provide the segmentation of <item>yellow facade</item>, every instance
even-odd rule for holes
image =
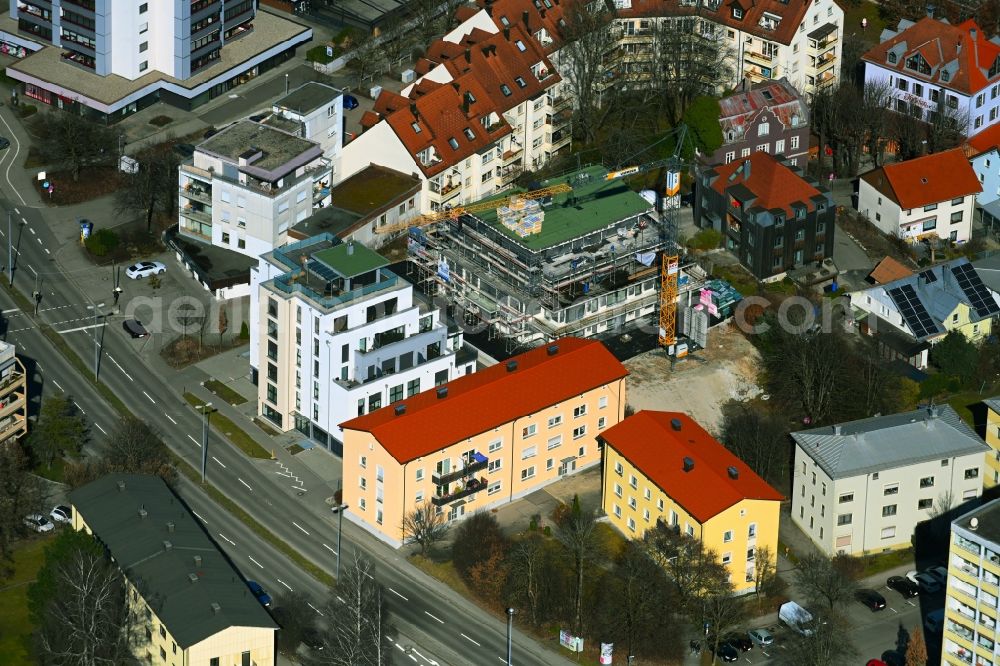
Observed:
[[[991,488],[1000,485],[1000,412],[996,411],[991,404],[987,402],[987,420],[985,436],[985,440],[992,450],[986,453],[986,470],[983,479],[985,488]]]
[[[964,523],[967,529],[967,517],[962,517],[953,525],[948,564],[948,578],[944,614],[941,663],[954,666],[967,666],[971,664],[996,664],[994,648],[1000,639],[997,623],[998,617],[997,604],[1000,593],[1000,546],[987,539],[977,539],[974,531],[964,530],[964,535],[956,532],[955,524]],[[980,521],[989,520],[985,515]]]
[[[962,333],[970,342],[979,343],[991,335],[992,327],[992,320],[988,318],[975,322],[971,322],[971,308],[964,303],[959,303],[955,310],[942,321],[944,328],[948,331],[956,330]]]
[[[743,595],[755,590],[755,567],[757,552],[766,547],[773,561],[777,553],[780,502],[776,500],[745,499],[702,522],[693,517],[666,489],[660,487],[610,445],[606,445],[602,494],[603,509],[613,525],[629,539],[642,538],[645,532],[661,520],[669,525],[676,525],[682,533],[702,540],[705,546],[715,551],[727,568],[736,592]],[[707,487],[703,492],[712,492]]]

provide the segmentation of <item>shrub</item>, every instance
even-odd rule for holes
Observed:
[[[95,256],[102,257],[112,252],[118,247],[119,241],[118,235],[113,231],[109,229],[100,229],[92,234],[85,242],[85,246],[89,252]]]
[[[149,124],[159,127],[163,127],[173,122],[172,118],[164,115],[159,115],[152,118],[149,122]]]
[[[36,113],[38,109],[35,105],[27,104],[21,104],[18,108],[18,115],[22,118],[26,118]]]
[[[722,241],[722,234],[714,229],[706,228],[697,232],[687,243],[689,248],[701,250],[711,250],[719,247]]]
[[[508,548],[508,541],[501,529],[496,517],[489,513],[477,512],[465,520],[456,528],[452,549],[452,560],[455,568],[463,578],[468,579],[475,566],[490,559],[497,552],[506,552]]]
[[[344,50],[337,46],[333,46],[333,56],[328,56],[326,51],[327,45],[322,44],[309,49],[306,53],[306,60],[323,64],[328,64],[333,60]]]
[[[241,340],[249,340],[250,334],[247,322],[242,322],[241,328],[239,336]]]

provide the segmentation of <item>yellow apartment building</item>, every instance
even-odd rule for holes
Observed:
[[[986,453],[986,468],[983,477],[984,488],[988,489],[1000,485],[1000,396],[983,400],[987,408],[987,419],[985,435],[985,441],[991,450]]]
[[[450,521],[512,501],[566,476],[600,463],[601,454],[596,436],[624,418],[626,368],[598,341],[564,337],[493,366],[343,423],[343,502],[348,505],[346,516],[396,548],[404,542],[401,526],[403,516],[430,501]]]
[[[774,557],[777,552],[780,501],[783,497],[686,414],[675,412],[641,411],[599,434],[605,454],[602,476],[602,506],[612,524],[629,539],[640,538],[660,520],[703,542],[708,547],[716,551],[729,572],[737,594],[754,592],[756,553],[765,546]]]
[[[944,616],[941,628],[942,636],[941,664],[951,666],[992,666],[996,661],[996,648],[1000,639],[997,622],[1000,591],[1000,500],[994,500],[960,517],[952,522]]]
[[[277,624],[249,590],[245,581],[180,501],[158,476],[111,474],[69,493],[73,527],[93,535],[107,550],[114,562],[125,572],[138,619],[140,640],[135,655],[146,664],[174,666],[275,666]]]
[[[27,433],[27,401],[26,376],[24,368],[19,359],[16,358],[14,345],[4,342],[0,342],[0,442],[13,438],[21,437]]]

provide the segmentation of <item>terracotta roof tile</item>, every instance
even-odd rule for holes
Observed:
[[[544,28],[553,41],[546,48],[547,52],[551,52],[559,48],[563,42],[562,31],[563,15],[575,0],[525,0],[477,0],[477,4],[488,11],[495,24],[500,28],[504,27],[504,19],[511,26],[522,26],[533,35]],[[525,22],[525,13],[527,13],[527,22]]]
[[[785,77],[778,80],[764,81],[754,86],[748,91],[738,93],[720,100],[720,123],[724,137],[730,129],[737,130],[741,133],[743,128],[757,117],[763,109],[769,109],[786,128],[792,127],[792,120],[797,117],[801,125],[809,122],[809,111],[805,101],[794,86],[789,83]]]
[[[372,433],[389,453],[402,464],[533,413],[593,389],[626,377],[628,372],[600,341],[575,338],[563,338],[553,343],[542,346],[470,375],[448,382],[446,397],[439,398],[436,390],[428,390],[395,404],[345,422],[340,426],[345,430],[357,430]],[[394,409],[401,404],[405,405],[405,413],[397,416]],[[516,361],[516,370],[507,370],[510,361]],[[559,348],[555,354],[548,354],[551,346]]]
[[[967,151],[967,155],[972,156],[983,153],[1000,146],[1000,123],[994,123],[982,131],[967,140],[967,144],[971,149],[971,151]]]
[[[790,45],[811,4],[811,0],[790,0],[786,3],[779,0],[760,0],[748,1],[738,5],[743,11],[742,19],[733,18],[733,2],[720,2],[717,9],[710,9],[708,3],[697,3],[703,6],[683,4],[678,0],[632,0],[629,8],[619,9],[617,14],[621,18],[629,18],[704,15],[712,21],[768,40]],[[774,29],[764,28],[761,23],[765,13],[781,18]]]
[[[782,209],[789,215],[793,214],[791,204],[798,202],[804,204],[809,212],[816,209],[812,197],[822,196],[822,192],[772,155],[762,152],[753,152],[749,157],[736,160],[728,164],[713,167],[713,171],[719,176],[710,185],[718,192],[725,195],[726,190],[734,185],[742,185],[756,196],[751,207],[760,207],[768,210]],[[750,165],[749,177],[746,177],[746,162]]]
[[[623,456],[699,522],[703,523],[744,499],[781,501],[784,497],[767,483],[686,414],[677,412],[641,411],[610,428],[601,435],[605,443]],[[693,468],[685,472],[685,457],[693,461]],[[672,423],[675,419],[680,425],[680,430],[675,430]],[[737,479],[731,478],[730,467],[735,470]]]
[[[878,285],[887,284],[896,280],[912,276],[914,272],[897,260],[890,256],[886,256],[875,267],[869,274],[869,279]]]
[[[903,209],[912,209],[979,193],[983,190],[977,176],[961,147],[905,161],[887,165],[860,175],[864,180],[891,197]]]

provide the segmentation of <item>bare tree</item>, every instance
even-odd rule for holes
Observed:
[[[571,511],[557,524],[555,534],[557,538],[567,550],[570,558],[575,576],[574,597],[574,629],[577,635],[582,635],[585,572],[590,561],[596,556],[598,549],[598,541],[596,531],[597,524],[593,513],[582,509],[578,496],[574,496]]]
[[[759,598],[760,596],[770,594],[771,589],[777,579],[777,570],[775,554],[771,552],[770,548],[765,545],[757,548],[755,552],[754,567],[754,573],[755,593]]]
[[[146,422],[134,416],[128,416],[122,418],[110,435],[107,449],[103,452],[101,468],[106,472],[138,473],[157,475],[172,484],[176,478],[176,471],[172,464],[170,455],[158,432]]]
[[[37,477],[30,473],[29,459],[18,442],[4,442],[0,449],[0,556],[3,560],[1,569],[8,569],[14,541],[26,530],[23,521],[25,516],[38,509],[42,501],[42,489]]]
[[[929,657],[924,636],[920,627],[917,625],[909,635],[905,655],[905,662],[906,666],[926,666]]]
[[[863,84],[861,121],[864,133],[865,146],[874,167],[880,167],[884,162],[884,158],[886,143],[890,135],[891,124],[889,115],[884,111],[891,106],[893,98],[892,89],[887,80],[874,80]]]
[[[789,437],[786,419],[751,404],[737,401],[729,401],[722,406],[723,418],[721,439],[730,451],[749,465],[751,469],[764,479],[772,483],[780,482],[785,478],[789,460]]]
[[[932,507],[929,512],[931,518],[936,518],[945,515],[955,506],[956,500],[955,493],[951,490],[946,490],[940,494],[934,502]]]
[[[771,380],[768,385],[784,404],[798,406],[814,423],[823,421],[831,414],[837,395],[837,379],[841,372],[846,344],[843,335],[836,332],[805,335],[784,329],[788,327],[774,325],[771,329],[763,355],[765,371]]]
[[[349,47],[352,56],[346,65],[356,74],[356,86],[360,89],[365,89],[365,81],[371,82],[375,75],[385,70],[384,52],[377,39],[371,35],[365,35],[363,39],[356,42]]]
[[[278,648],[282,653],[290,655],[295,654],[301,642],[315,633],[316,614],[309,605],[309,598],[301,592],[292,591],[279,594],[275,600],[275,607],[271,613],[282,629],[278,633]]]
[[[445,538],[449,529],[449,525],[443,513],[437,513],[435,506],[429,502],[425,502],[422,506],[417,507],[403,516],[401,528],[404,542],[419,544],[421,555],[426,555],[433,546]]]
[[[725,574],[717,554],[704,546],[701,540],[681,533],[676,526],[668,525],[660,519],[654,527],[645,533],[643,540],[650,557],[665,570],[677,593],[680,601],[686,613],[694,615],[700,612],[701,595],[707,590],[713,587],[715,579]]]
[[[835,666],[849,662],[857,653],[853,641],[849,624],[834,613],[823,617],[818,617],[813,634],[808,637],[793,633],[789,647],[789,653],[795,655],[795,663],[805,666]]]
[[[605,64],[605,54],[612,49],[614,42],[614,12],[603,2],[590,3],[583,0],[572,0],[565,6],[564,17],[565,25],[561,33],[565,43],[559,54],[561,64],[559,68],[574,100],[574,111],[573,126],[587,143],[595,139],[597,131],[613,109],[613,82],[608,74],[615,75]]]
[[[180,156],[172,149],[172,142],[169,141],[140,151],[135,158],[138,163],[138,170],[134,173],[124,175],[125,183],[116,193],[116,213],[139,213],[145,216],[147,233],[151,232],[154,215],[159,212],[171,218],[177,209],[178,189],[176,179],[177,170],[181,162]]]
[[[830,558],[820,554],[810,554],[799,560],[795,574],[796,583],[810,601],[817,604],[823,603],[831,612],[837,606],[852,599],[858,585],[840,570]]]
[[[713,654],[718,654],[719,646],[722,636],[739,624],[746,618],[746,611],[744,601],[735,595],[734,588],[727,576],[715,576],[712,587],[703,592],[701,601],[703,610],[702,615],[703,622],[708,628],[713,639]]]
[[[88,167],[114,164],[117,156],[118,131],[77,114],[54,111],[39,113],[31,124],[33,134],[38,138],[34,143],[46,163],[69,169],[73,180],[77,181],[81,172]]]
[[[536,534],[520,541],[512,549],[508,558],[510,590],[513,600],[524,610],[532,626],[538,626],[540,622],[539,614],[541,602],[545,557],[544,544]]]
[[[408,58],[416,41],[417,36],[409,22],[397,14],[384,25],[380,34],[378,43],[379,49],[379,57],[383,60],[390,71]]]

